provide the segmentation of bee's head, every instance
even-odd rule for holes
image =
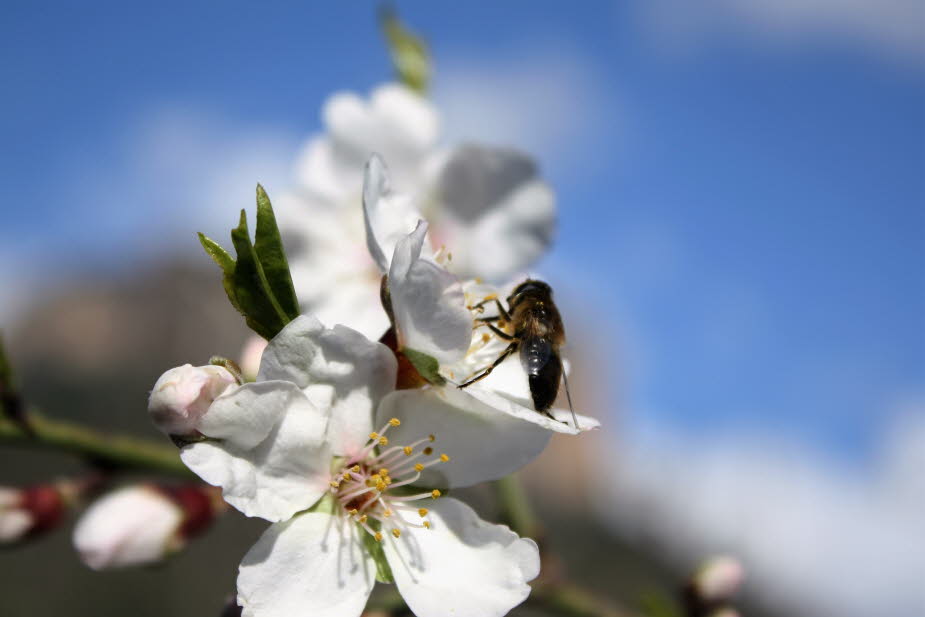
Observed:
[[[545,298],[551,299],[552,291],[550,286],[544,282],[538,280],[528,279],[516,287],[507,299],[508,305],[512,308],[518,303],[526,297]]]

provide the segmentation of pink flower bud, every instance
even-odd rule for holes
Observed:
[[[0,544],[16,542],[29,536],[33,536],[56,527],[62,520],[66,507],[60,491],[54,485],[37,485],[22,489],[0,488]]]
[[[694,575],[692,582],[693,590],[702,602],[718,602],[727,600],[735,593],[742,583],[745,577],[744,568],[738,560],[729,556],[716,556],[703,563]]]
[[[207,528],[219,510],[210,487],[188,486],[176,488],[164,488],[148,485],[133,485],[110,493],[93,503],[78,521],[73,534],[74,545],[86,565],[96,570],[154,563],[181,549],[189,538]]]
[[[211,365],[196,367],[187,364],[167,371],[156,382],[149,399],[148,410],[156,426],[168,435],[183,436],[191,436],[197,433],[200,418],[205,414],[212,402],[229,387],[237,383],[235,378],[226,368]]]

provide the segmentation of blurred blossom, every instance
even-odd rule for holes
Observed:
[[[167,371],[156,382],[149,398],[148,410],[155,425],[166,434],[174,436],[196,436],[202,421],[202,417],[216,398],[230,386],[237,384],[236,378],[224,367],[210,365],[197,367],[187,364]]]
[[[95,501],[80,518],[74,530],[73,542],[83,562],[94,570],[151,564],[159,561],[182,548],[190,537],[204,530],[223,507],[216,499],[211,490],[198,486],[171,488],[148,485],[133,485],[112,492]]]
[[[0,544],[11,543],[54,528],[60,523],[67,508],[64,496],[56,485],[38,485],[21,489],[5,487],[0,487]]]
[[[715,602],[727,600],[736,592],[744,580],[745,574],[744,568],[738,560],[729,556],[718,556],[710,559],[699,567],[692,580],[692,586],[694,591],[701,600],[708,602]]]
[[[372,153],[379,153],[389,161],[395,188],[403,195],[403,210],[412,221],[426,217],[432,224],[428,245],[453,248],[447,254],[451,269],[461,276],[482,276],[496,281],[510,276],[533,263],[550,244],[556,218],[552,190],[540,179],[533,159],[512,149],[470,145],[447,151],[436,148],[439,124],[437,112],[430,102],[401,85],[388,84],[375,89],[368,103],[353,94],[335,94],[324,104],[323,117],[327,132],[307,143],[298,165],[299,190],[276,201],[296,290],[302,304],[326,323],[343,323],[372,338],[379,338],[389,325],[378,305],[379,273],[364,248],[364,227],[359,208],[365,163]]]

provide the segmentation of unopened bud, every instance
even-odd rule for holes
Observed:
[[[742,583],[745,577],[744,568],[738,560],[729,556],[716,556],[703,563],[693,576],[691,583],[692,588],[697,597],[703,602],[713,603],[727,600],[735,593]]]
[[[711,617],[741,617],[741,615],[736,609],[728,607],[724,607],[716,610],[708,615]]]
[[[248,381],[254,381],[258,373],[263,353],[267,346],[268,341],[260,336],[254,334],[245,344],[241,352],[240,361],[240,366],[243,377]]]
[[[167,371],[157,380],[149,398],[148,410],[156,426],[165,433],[172,436],[193,436],[197,434],[200,420],[214,400],[237,381],[230,371],[220,366],[211,365],[196,367],[187,364]]]
[[[37,485],[21,489],[0,488],[0,544],[12,543],[36,535],[54,528],[60,523],[67,508],[65,501],[57,487],[53,485]]]
[[[110,493],[93,503],[79,520],[74,530],[73,541],[82,561],[92,569],[98,570],[156,563],[182,548],[189,538],[207,528],[220,508],[210,488],[196,485],[176,488],[165,488],[149,485],[133,485]]]

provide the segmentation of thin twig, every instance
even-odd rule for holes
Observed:
[[[31,412],[27,415],[29,432],[21,426],[6,418],[0,418],[0,444],[61,451],[76,455],[103,468],[142,470],[189,477],[191,473],[179,458],[176,448],[139,438],[104,433],[80,424],[47,418],[35,412]]]

